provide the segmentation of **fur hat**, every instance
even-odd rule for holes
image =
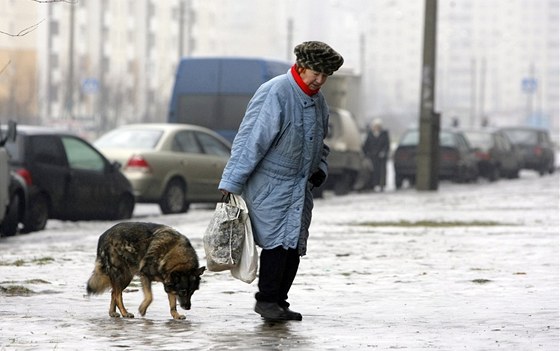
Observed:
[[[314,70],[328,75],[332,75],[337,70],[341,67],[344,61],[343,57],[328,45],[322,42],[316,41],[308,41],[300,44],[295,47],[294,52],[296,56],[296,63],[300,66]]]

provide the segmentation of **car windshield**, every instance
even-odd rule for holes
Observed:
[[[536,131],[527,130],[523,130],[519,129],[520,130],[506,130],[505,132],[506,134],[514,144],[534,145],[538,143],[538,139]]]
[[[129,129],[123,129],[121,130],[115,130],[106,134],[98,139],[94,144],[97,148],[112,148],[145,149],[154,149],[163,134],[162,130]]]
[[[487,149],[491,148],[492,144],[492,135],[488,133],[472,132],[466,132],[466,135],[470,143],[473,147],[483,149]]]
[[[405,134],[401,140],[400,145],[403,146],[417,146],[419,142],[419,131],[415,130],[414,131],[410,131]],[[440,131],[439,138],[440,146],[448,146],[452,147],[455,146],[454,137],[452,133],[444,131]]]

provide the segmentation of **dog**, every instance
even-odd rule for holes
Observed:
[[[186,310],[191,310],[191,297],[195,291],[199,289],[201,276],[205,270],[204,266],[200,268],[196,252],[186,237],[171,227],[162,224],[138,222],[122,222],[111,227],[100,236],[97,248],[97,255],[93,272],[87,283],[87,295],[99,294],[111,288],[111,300],[109,310],[110,317],[121,317],[116,310],[117,306],[121,315],[126,318],[134,318],[133,314],[128,312],[123,303],[122,292],[128,286],[135,275],[140,276],[144,298],[139,308],[139,313],[144,316],[153,299],[151,287],[152,281],[162,282],[168,297],[171,315],[175,319],[185,319],[185,316],[177,312],[177,298],[181,307]]]

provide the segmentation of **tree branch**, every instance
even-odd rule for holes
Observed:
[[[79,0],[31,0],[31,1],[39,3],[51,3],[62,2],[66,3],[75,4],[79,2]]]
[[[3,73],[11,63],[11,60],[9,60],[6,64],[0,71],[0,77]]]
[[[39,22],[22,30],[16,34],[9,33],[2,31],[0,31],[0,34],[3,34],[14,37],[19,37],[24,36],[35,30],[39,25],[41,23],[45,20],[44,19]]]

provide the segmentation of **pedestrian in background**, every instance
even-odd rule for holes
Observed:
[[[329,113],[327,103],[320,89],[327,80],[343,63],[343,57],[325,43],[316,41],[307,41],[295,47],[296,62],[287,73],[274,78],[260,86],[249,103],[238,132],[233,142],[231,156],[224,170],[219,188],[225,196],[229,193],[241,194],[247,204],[256,242],[261,248],[255,311],[267,320],[302,320],[302,315],[289,309],[288,294],[298,270],[301,256],[305,255],[313,205],[312,188],[321,186],[327,178],[327,156],[330,150],[324,141],[328,131]]]
[[[363,148],[365,155],[371,160],[373,167],[373,175],[370,183],[369,184],[371,189],[374,190],[384,191],[386,184],[386,166],[390,149],[390,140],[388,131],[383,128],[381,119],[375,119],[369,126],[366,139]]]

